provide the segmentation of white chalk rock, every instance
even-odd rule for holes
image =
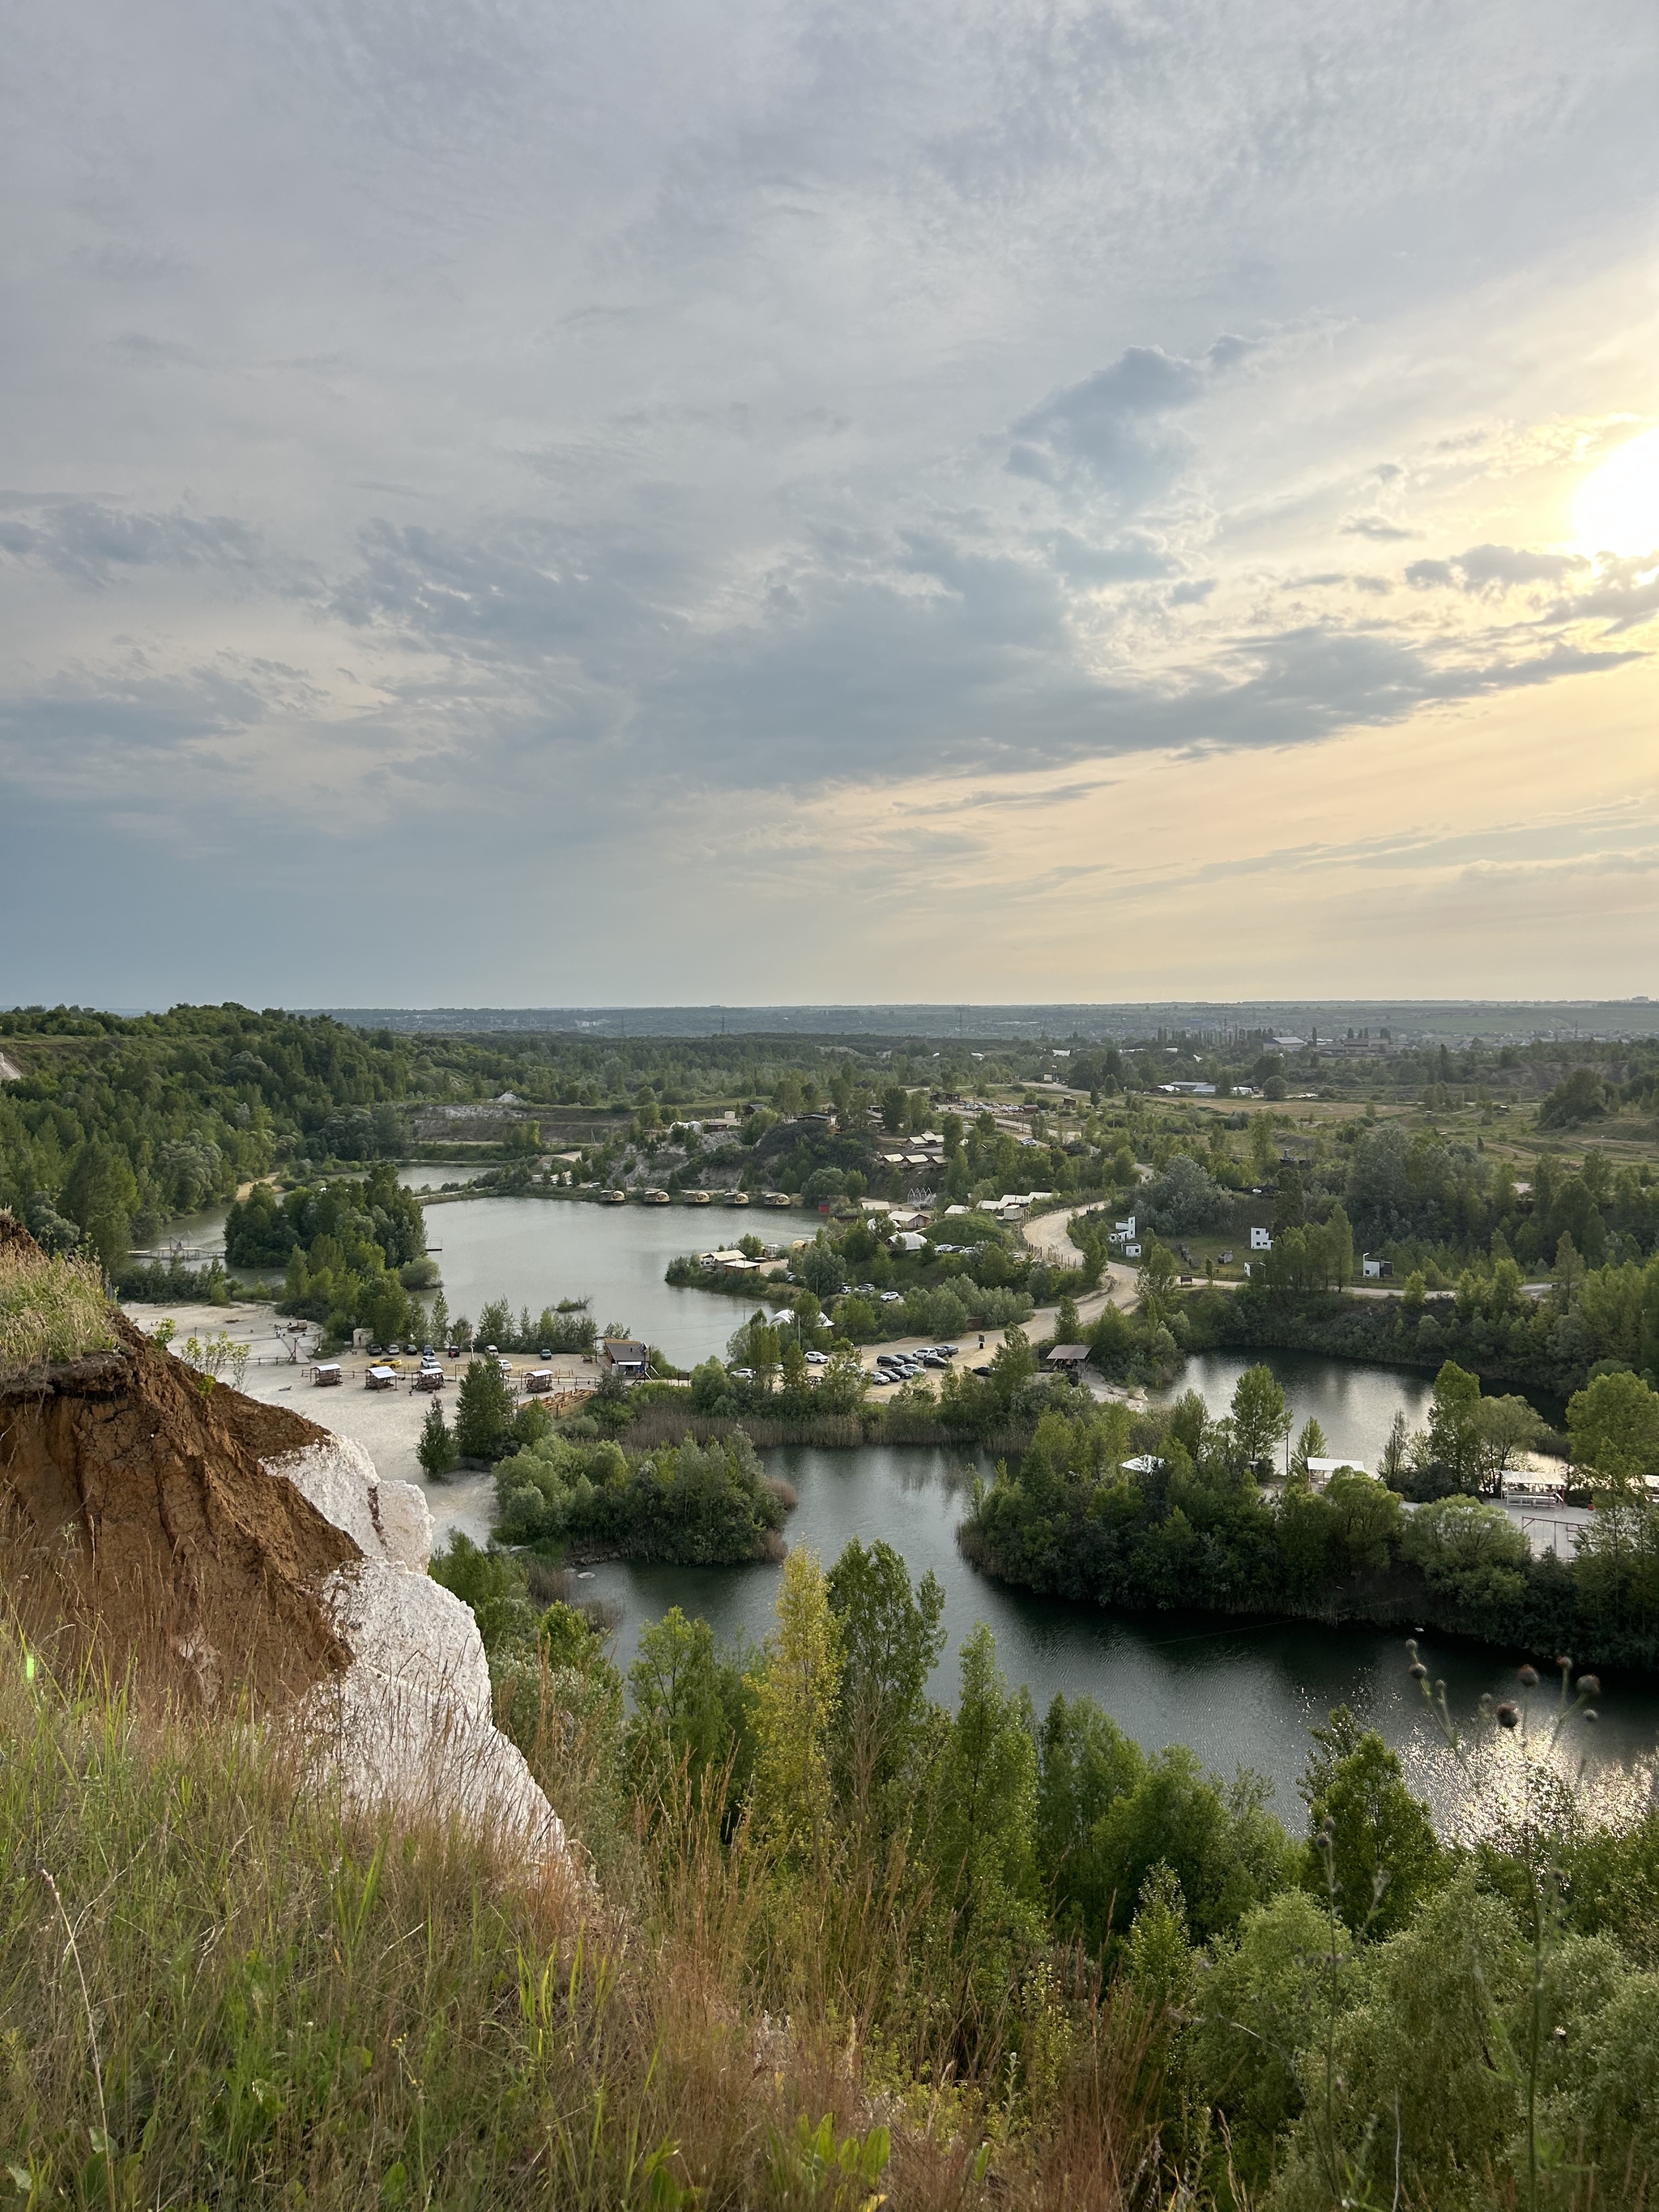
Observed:
[[[355,1662],[343,1677],[311,1692],[303,1718],[322,1735],[348,1797],[362,1806],[394,1801],[407,1812],[441,1818],[464,1808],[470,1820],[533,1858],[553,1857],[564,1850],[563,1828],[518,1749],[494,1726],[488,1665],[471,1608],[432,1580],[398,1565],[365,1559],[330,1576],[322,1593],[337,1632],[353,1652]]]
[[[489,1666],[471,1607],[428,1577],[433,1525],[425,1498],[413,1484],[380,1481],[369,1453],[351,1439],[338,1437],[265,1462],[268,1471],[293,1483],[319,1512],[352,1539],[362,1557],[329,1577],[320,1593],[337,1632],[354,1656],[344,1674],[311,1691],[299,1717],[349,1801],[365,1808],[392,1802],[407,1812],[441,1819],[463,1809],[470,1820],[534,1858],[555,1857],[565,1850],[562,1826],[517,1747],[494,1725]]]
[[[353,1439],[334,1435],[325,1441],[264,1461],[267,1470],[290,1481],[324,1517],[351,1536],[366,1559],[394,1562],[424,1576],[432,1554],[433,1523],[425,1497],[414,1484],[380,1480],[368,1451]]]

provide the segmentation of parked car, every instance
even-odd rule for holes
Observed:
[[[892,1290],[884,1290],[879,1293],[880,1303],[891,1304],[903,1303],[902,1294]]]
[[[806,1364],[816,1366],[823,1366],[829,1364],[829,1355],[820,1351],[811,1350],[804,1354]]]

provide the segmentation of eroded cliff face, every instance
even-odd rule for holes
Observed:
[[[262,1462],[328,1443],[325,1434],[293,1413],[262,1407],[222,1387],[204,1394],[192,1372],[112,1310],[116,1347],[69,1364],[0,1380],[0,1498],[7,1508],[6,1579],[21,1617],[40,1629],[58,1614],[65,1632],[121,1668],[131,1659],[158,1665],[169,1654],[198,1670],[209,1653],[221,1680],[241,1680],[264,1696],[289,1696],[342,1672],[351,1658],[319,1594],[326,1577],[361,1555],[352,1538]],[[0,1216],[0,1234],[24,1234]]]
[[[489,1664],[471,1610],[428,1576],[433,1528],[423,1494],[413,1485],[381,1482],[367,1452],[295,1413],[212,1386],[112,1310],[114,1347],[65,1365],[0,1378],[0,1564],[19,1623],[64,1660],[89,1655],[118,1677],[132,1668],[141,1689],[182,1691],[210,1704],[230,1692],[286,1714],[313,1781],[366,1808],[392,1807],[403,1817],[462,1818],[538,1860],[563,1854],[563,1829],[519,1751],[494,1725]],[[9,1216],[0,1215],[0,1240],[32,1243]]]

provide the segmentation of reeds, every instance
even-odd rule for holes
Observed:
[[[46,1365],[68,1362],[112,1347],[115,1340],[109,1322],[101,1272],[95,1264],[70,1257],[52,1257],[0,1244],[0,1376],[15,1375]]]

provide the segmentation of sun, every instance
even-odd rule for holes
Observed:
[[[1575,539],[1586,554],[1608,553],[1625,557],[1638,556],[1659,549],[1659,428],[1642,434],[1612,454],[1580,487],[1574,505]]]

